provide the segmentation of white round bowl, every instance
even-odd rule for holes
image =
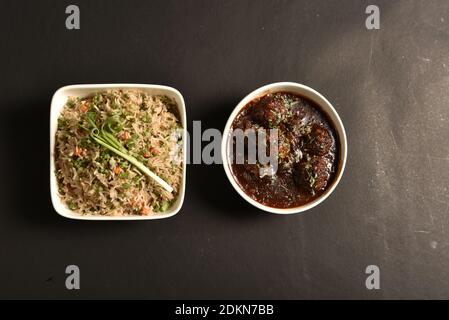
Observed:
[[[264,86],[252,92],[243,99],[236,107],[231,114],[227,122],[224,130],[221,151],[224,169],[229,180],[236,191],[247,201],[254,206],[267,212],[278,214],[293,214],[303,212],[316,206],[325,200],[335,189],[342,177],[346,163],[347,153],[347,138],[343,124],[338,114],[330,102],[322,95],[313,89],[301,84],[290,82],[280,82]],[[228,157],[228,140],[231,134],[231,128],[233,121],[240,111],[251,101],[266,94],[277,92],[287,92],[299,95],[309,99],[316,103],[327,116],[336,132],[339,151],[339,159],[335,176],[330,186],[328,186],[324,193],[313,201],[301,206],[292,208],[276,208],[264,205],[253,199],[244,192],[238,184],[233,175],[230,163]]]

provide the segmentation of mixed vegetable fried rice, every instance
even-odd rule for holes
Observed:
[[[112,90],[99,92],[86,98],[69,98],[59,117],[55,146],[55,166],[59,195],[68,208],[84,215],[150,215],[166,211],[175,200],[181,186],[183,171],[182,129],[177,110],[176,102],[165,96],[151,95],[144,92],[131,90]],[[157,175],[173,188],[173,192],[169,192],[127,160],[98,142],[95,134],[103,130],[121,149]]]

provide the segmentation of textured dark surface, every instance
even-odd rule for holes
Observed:
[[[61,1],[1,1],[0,101],[1,111],[0,140],[0,298],[414,298],[449,298],[449,106],[449,3],[445,0],[421,1],[73,1],[81,8],[81,31],[65,30],[65,7],[73,2]],[[49,111],[51,96],[56,89],[66,84],[124,82],[167,84],[180,89],[186,100],[189,123],[201,119],[203,127],[223,128],[229,114],[243,96],[263,84],[285,80],[303,83],[320,91],[335,105],[345,125],[349,141],[349,155],[346,172],[338,188],[326,202],[306,214],[282,217],[262,213],[244,202],[229,184],[221,166],[189,165],[185,205],[178,215],[167,220],[143,222],[80,222],[63,219],[54,212],[49,199]],[[381,30],[368,32],[365,27],[365,7],[373,2],[381,8]],[[65,290],[65,266],[76,263],[81,269],[81,291]],[[381,291],[368,291],[365,287],[365,267],[372,263],[381,268]]]

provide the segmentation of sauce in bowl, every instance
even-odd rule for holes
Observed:
[[[237,115],[231,124],[231,130],[241,129],[244,133],[250,130],[277,129],[277,171],[267,170],[266,164],[262,164],[258,161],[251,163],[246,155],[242,164],[236,161],[237,153],[228,154],[232,174],[239,187],[250,197],[263,205],[275,208],[295,208],[311,202],[321,196],[333,182],[338,167],[339,155],[339,144],[338,137],[328,117],[315,102],[299,95],[287,92],[277,92],[263,95],[249,102]],[[230,145],[235,149],[235,141]],[[247,138],[244,143],[249,143]],[[265,144],[270,145],[269,140]]]

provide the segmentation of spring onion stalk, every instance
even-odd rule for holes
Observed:
[[[126,148],[124,148],[118,140],[110,133],[104,130],[103,127],[100,131],[98,128],[93,128],[90,135],[94,141],[118,155],[126,160],[132,164],[142,172],[154,180],[159,184],[167,191],[171,193],[173,192],[173,188],[166,182],[161,178],[154,173],[143,164],[134,157],[129,154]]]

